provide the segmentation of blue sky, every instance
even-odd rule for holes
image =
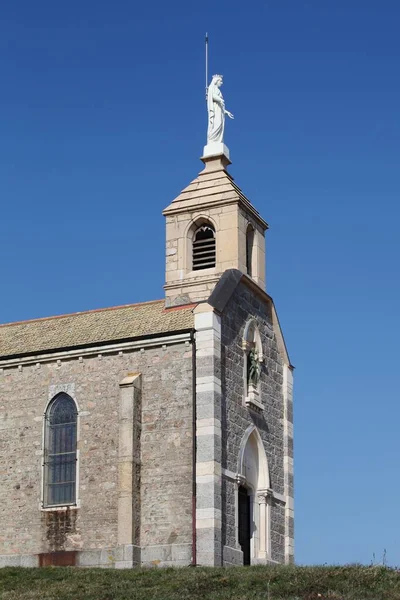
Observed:
[[[210,35],[210,71],[224,73],[224,97],[236,120],[227,122],[226,140],[231,152],[233,177],[270,224],[267,240],[267,290],[275,299],[295,371],[296,558],[299,563],[368,562],[381,559],[385,549],[388,563],[400,565],[399,534],[400,475],[398,433],[400,415],[397,379],[400,291],[398,272],[399,249],[400,60],[399,9],[398,1],[340,0],[287,0],[219,3],[178,1],[137,3],[129,0],[69,0],[68,4],[44,0],[3,0],[0,15],[0,228],[1,284],[0,321],[6,322],[163,297],[164,263],[164,224],[161,210],[198,174],[206,129],[203,40],[205,31]]]

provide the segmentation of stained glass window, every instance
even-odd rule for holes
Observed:
[[[46,506],[76,504],[76,470],[77,422],[77,409],[74,401],[69,395],[62,393],[54,398],[47,409],[45,418],[46,422],[44,463],[45,473],[45,487],[44,502]]]

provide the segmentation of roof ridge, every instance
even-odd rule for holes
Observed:
[[[37,322],[51,320],[55,319],[59,319],[81,315],[114,310],[120,309],[137,307],[142,305],[159,303],[161,302],[165,302],[165,299],[154,300],[115,306],[92,309],[85,311],[79,311],[71,313],[67,313],[59,315],[55,315],[46,317],[42,317],[31,319],[6,323],[0,323],[0,328]]]

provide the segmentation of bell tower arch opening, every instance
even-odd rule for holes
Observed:
[[[249,277],[253,277],[253,257],[254,235],[254,229],[251,224],[248,224],[246,232],[246,267],[247,273]]]
[[[216,264],[216,234],[215,229],[212,223],[208,221],[205,221],[191,229],[193,232],[191,243],[191,257],[192,261],[191,266],[191,271],[201,271],[207,269],[214,268]]]

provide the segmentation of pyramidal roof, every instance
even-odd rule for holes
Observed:
[[[268,229],[268,225],[234,181],[233,177],[227,172],[226,167],[229,163],[225,156],[218,156],[201,160],[205,163],[205,168],[199,174],[172,202],[162,213],[166,216],[197,209],[200,207],[204,209],[221,205],[225,206],[228,204],[241,204],[256,220],[264,229]]]

